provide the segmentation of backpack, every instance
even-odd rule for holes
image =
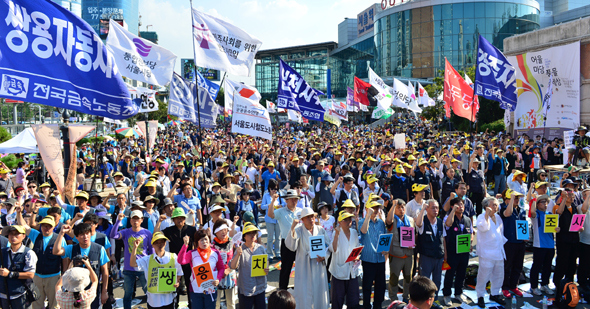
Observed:
[[[577,306],[579,302],[580,298],[580,295],[577,287],[575,283],[571,282],[569,282],[564,284],[562,297],[560,300],[560,308],[573,308]]]

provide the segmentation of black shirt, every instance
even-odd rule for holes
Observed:
[[[192,226],[185,224],[180,231],[176,226],[177,225],[172,225],[168,227],[162,231],[165,236],[170,240],[169,245],[170,252],[177,254],[179,253],[181,249],[184,244],[184,239],[183,241],[184,236],[189,236],[190,238],[188,247],[188,251],[193,249],[194,236],[196,232],[196,228]]]

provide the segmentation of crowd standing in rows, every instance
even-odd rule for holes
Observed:
[[[200,132],[189,123],[159,131],[155,148],[147,151],[142,137],[82,145],[76,152],[78,190],[73,201],[67,201],[43,171],[22,162],[14,173],[3,164],[0,170],[1,235],[0,299],[3,308],[46,308],[94,308],[114,306],[113,281],[123,278],[124,309],[130,309],[137,286],[147,294],[147,308],[178,308],[179,295],[188,295],[189,308],[219,308],[223,300],[228,308],[266,308],[265,292],[270,265],[280,262],[279,290],[268,299],[268,304],[295,304],[297,309],[354,308],[366,308],[382,308],[386,289],[394,299],[402,287],[401,300],[422,308],[450,306],[453,298],[461,303],[469,301],[463,292],[468,262],[475,252],[479,260],[476,303],[483,308],[487,282],[491,282],[490,299],[504,306],[507,298],[524,296],[518,287],[527,242],[532,242],[531,294],[561,297],[564,284],[573,281],[575,273],[581,292],[590,294],[590,266],[575,262],[590,259],[590,229],[587,221],[573,231],[574,215],[588,215],[590,189],[569,157],[568,172],[559,180],[550,179],[544,165],[563,164],[564,140],[486,132],[475,134],[437,132],[433,123],[404,119],[384,127],[308,125],[275,128],[273,142],[227,133],[227,127]],[[83,190],[85,180],[94,178],[115,192],[105,196],[91,190]],[[520,220],[531,221],[530,239],[522,240],[517,230]],[[547,215],[559,214],[554,231],[545,230]],[[405,133],[405,145],[394,145],[394,135]],[[314,241],[322,243],[324,255],[315,257]],[[392,234],[387,247],[381,250],[381,235]],[[295,264],[294,287],[288,294],[290,275]],[[583,126],[576,131],[576,139],[582,140],[587,130]],[[161,279],[171,271],[176,275],[164,286]],[[559,190],[555,198],[548,189],[554,181]],[[551,288],[550,276],[555,253],[557,259]],[[262,242],[262,223],[267,233],[266,243]],[[351,254],[362,245],[362,251],[357,257]],[[590,153],[582,147],[579,154]]]

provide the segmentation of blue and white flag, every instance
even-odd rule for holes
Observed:
[[[126,119],[138,113],[138,108],[132,101],[130,95],[112,56],[93,29],[84,21],[59,5],[51,1],[27,0],[1,0],[0,5],[3,20],[0,24],[0,97],[64,108],[87,114],[117,119]]]
[[[203,77],[199,71],[197,69],[197,82],[199,86],[199,87],[203,88],[210,93],[212,100],[215,101],[221,86]]]
[[[550,75],[548,85],[547,91],[543,99],[543,119],[544,127],[546,124],[548,111],[549,113],[551,106],[551,100],[553,92],[552,90],[553,84],[553,75]]]
[[[173,77],[170,84],[170,95],[168,107],[168,114],[179,117],[179,119],[189,121],[196,124],[197,118],[195,108],[194,91],[190,84],[187,84],[180,75],[174,73]]]
[[[216,124],[216,119],[219,113],[218,104],[216,104],[208,90],[202,87],[199,87],[199,92],[198,102],[200,110],[197,110],[196,116],[198,124],[199,114],[200,116],[200,125],[205,128],[215,128]],[[194,83],[190,83],[193,90],[195,86]],[[198,109],[197,102],[195,102],[195,109]]]
[[[476,95],[484,97],[488,99],[498,101],[502,109],[508,109],[513,112],[516,109],[517,99],[516,76],[515,69],[501,52],[484,38],[480,34],[479,38],[476,79],[475,84]]]
[[[323,121],[325,109],[320,105],[319,95],[323,94],[309,85],[303,78],[303,77],[281,59],[280,62],[279,74],[278,95],[277,106],[280,108],[291,109],[301,112],[302,116],[310,120]]]

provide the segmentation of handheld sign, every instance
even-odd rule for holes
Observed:
[[[354,261],[361,253],[363,249],[363,246],[359,246],[361,247],[354,248],[351,252],[349,256],[345,262],[345,263],[348,262]]]
[[[326,247],[324,241],[324,236],[310,236],[309,239],[309,243],[310,253],[309,251],[310,258],[325,257],[326,255]]]
[[[556,229],[555,229],[558,225],[559,214],[547,214],[545,215],[544,228],[544,233],[556,233]]]
[[[266,275],[265,268],[267,268],[268,260],[268,255],[264,254],[260,255],[254,255],[252,256],[251,267],[251,277],[267,276]]]
[[[210,264],[208,263],[203,263],[205,264],[198,265],[192,268],[193,274],[196,280],[199,287],[204,288],[204,283],[210,281],[212,282],[214,279]]]
[[[525,220],[516,220],[516,224],[517,240],[529,240],[529,229],[528,222]]]
[[[162,293],[175,292],[176,288],[174,286],[177,280],[176,272],[176,268],[158,268],[158,277],[157,292]]]
[[[571,222],[569,231],[572,232],[578,232],[584,225],[586,215],[584,214],[574,214]]]
[[[381,234],[379,237],[379,241],[378,245],[377,252],[380,252],[389,251],[393,234]]]
[[[461,235],[457,235],[456,252],[458,254],[463,253],[467,253],[470,251],[471,245],[471,234],[459,234]]]
[[[243,244],[242,237],[242,232],[237,232],[232,239],[232,240],[236,247],[238,247],[242,245]]]
[[[403,247],[409,248],[410,247],[414,247],[415,245],[415,237],[414,228],[412,227],[400,227],[400,246]]]

